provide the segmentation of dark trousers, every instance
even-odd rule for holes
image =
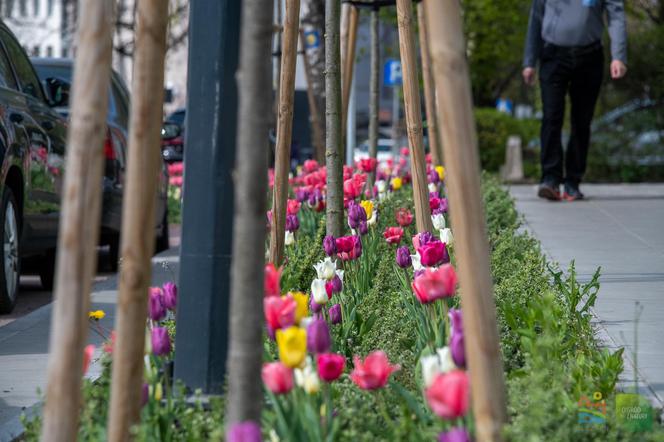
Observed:
[[[540,63],[540,81],[543,106],[543,116],[541,128],[541,154],[542,180],[555,184],[563,182],[578,185],[584,175],[590,137],[590,126],[603,77],[603,53],[601,42],[589,46],[569,48],[557,46],[546,43],[543,48]],[[571,111],[571,132],[564,157],[565,169],[563,175],[563,152],[561,134],[564,119],[566,97],[569,92]]]

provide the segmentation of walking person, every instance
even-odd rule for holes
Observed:
[[[624,5],[622,0],[533,0],[530,13],[522,73],[524,81],[531,86],[535,81],[535,69],[539,61],[539,76],[543,109],[541,132],[541,163],[542,175],[537,196],[551,200],[563,199],[571,201],[583,198],[579,185],[585,172],[590,136],[590,125],[603,77],[604,55],[601,41],[606,17],[611,46],[610,76],[615,80],[626,74],[626,37]],[[571,131],[565,154],[562,147],[561,134],[565,112],[565,102],[568,93],[571,105]],[[564,192],[561,198],[560,184],[564,184]]]

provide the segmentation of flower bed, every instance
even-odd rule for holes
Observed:
[[[230,429],[231,440],[253,440],[258,435],[275,440],[420,440],[465,441],[473,434],[473,422],[468,410],[468,379],[464,370],[462,314],[455,285],[453,240],[445,222],[447,207],[440,181],[442,171],[430,170],[435,235],[416,235],[412,217],[412,198],[406,176],[379,180],[372,200],[357,201],[364,183],[361,175],[345,170],[349,235],[341,238],[325,237],[323,202],[315,186],[322,178],[318,167],[308,163],[294,183],[296,199],[289,203],[287,262],[281,273],[270,266],[266,271],[266,331],[263,374],[266,398],[261,429],[249,422]],[[567,275],[550,270],[536,240],[518,231],[519,219],[508,194],[493,179],[486,177],[483,185],[496,302],[508,389],[510,422],[505,435],[514,441],[634,440],[634,434],[618,426],[609,406],[605,427],[578,424],[579,397],[599,392],[611,403],[622,366],[621,355],[597,348],[588,312],[598,288],[597,278],[582,286],[576,281],[572,267]],[[138,440],[217,440],[223,437],[223,399],[191,405],[169,388],[169,359],[173,356],[165,330],[175,333],[173,317],[164,307],[175,308],[172,286],[150,292],[152,345],[146,358],[146,391],[141,423],[134,431]],[[95,384],[86,381],[80,440],[104,440],[112,349],[104,355],[105,372]],[[38,439],[39,420],[27,424],[26,440]],[[643,440],[662,440],[662,432],[640,434]]]

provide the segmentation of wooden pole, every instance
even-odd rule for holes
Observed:
[[[115,4],[111,1],[90,0],[81,2],[77,40],[78,47],[74,70],[77,80],[73,85],[70,125],[68,135],[65,184],[62,194],[62,213],[59,227],[55,301],[52,318],[49,346],[50,350],[44,419],[41,437],[43,441],[72,441],[77,439],[80,404],[84,345],[87,339],[89,295],[97,261],[96,248],[98,242],[101,207],[101,186],[104,157],[102,148],[106,127],[106,117],[110,79],[112,48],[112,26]]]
[[[288,178],[290,167],[290,150],[292,138],[294,91],[297,52],[297,45],[299,29],[299,18],[300,0],[286,0],[286,8],[283,26],[283,32],[279,105],[279,110],[277,126],[277,137],[275,157],[275,171],[273,195],[270,249],[270,261],[277,266],[281,265],[284,254],[286,207],[288,192]]]
[[[437,166],[443,164],[442,149],[438,132],[438,126],[436,114],[436,92],[431,71],[431,60],[429,46],[429,39],[428,28],[425,17],[425,11],[424,4],[421,0],[417,6],[417,10],[422,68],[423,83],[428,131],[429,148],[432,158],[432,163]]]
[[[380,55],[379,26],[379,8],[376,7],[371,10],[371,58],[370,81],[369,123],[369,154],[370,158],[377,159],[377,154],[379,130],[379,115],[380,101],[379,103]],[[369,175],[368,188],[372,190],[375,178],[375,171]]]
[[[339,36],[340,42],[340,64],[343,68],[345,65],[346,56],[348,48],[349,24],[350,16],[350,12],[353,7],[350,3],[343,2],[341,5],[340,20],[340,32]]]
[[[240,63],[237,77],[239,101],[237,133],[233,237],[233,256],[231,272],[231,283],[230,324],[228,370],[228,392],[226,409],[227,433],[233,424],[245,421],[260,423],[263,392],[261,378],[263,326],[263,280],[254,276],[263,272],[264,266],[266,192],[268,163],[265,149],[267,144],[265,136],[270,126],[270,118],[264,111],[265,103],[271,99],[271,71],[269,30],[272,18],[272,10],[265,7],[265,0],[244,0],[242,12],[240,48]]]
[[[282,0],[274,0],[274,4],[276,9],[276,23],[274,37],[276,39],[275,50],[275,55],[273,59],[276,58],[276,62],[275,64],[276,68],[273,103],[274,109],[274,121],[278,121],[279,109],[280,85],[281,71],[282,49],[283,15]]]
[[[350,95],[352,86],[355,63],[355,58],[357,35],[359,20],[359,11],[357,7],[351,5],[348,20],[348,37],[345,57],[341,65],[343,70],[342,87],[342,104],[341,127],[342,138],[345,134],[347,124]],[[342,162],[345,157],[344,152],[342,148]],[[346,142],[341,145],[345,146]]]
[[[342,236],[344,227],[343,184],[343,165],[341,129],[341,93],[340,70],[339,22],[340,6],[338,0],[325,0],[325,79],[326,101],[326,157],[327,179],[326,202],[326,224],[327,234],[336,237]]]
[[[433,228],[429,203],[429,196],[427,184],[426,166],[423,143],[421,108],[414,33],[412,7],[412,0],[397,0],[397,12],[400,52],[402,69],[405,111],[411,163],[411,169],[417,228],[419,232],[427,231],[432,232]]]
[[[319,165],[323,163],[325,156],[325,148],[324,133],[317,101],[313,85],[313,75],[309,58],[306,49],[306,43],[303,29],[300,29],[300,40],[302,48],[302,57],[307,85],[307,93],[309,109],[309,116],[315,154],[314,156]]]
[[[113,359],[110,407],[108,426],[109,442],[130,441],[129,427],[139,421],[143,371],[143,362],[148,288],[151,281],[151,260],[155,244],[154,233],[157,186],[161,163],[160,136],[163,115],[164,67],[168,18],[168,0],[139,0],[137,11],[136,46],[132,91],[133,89],[127,168],[127,175],[123,206],[122,235],[122,263],[120,275],[116,323],[117,339]]]
[[[469,368],[473,409],[478,441],[501,441],[501,428],[506,421],[506,407],[504,379],[490,272],[488,247],[480,189],[480,171],[468,68],[459,4],[458,0],[425,0],[426,14],[430,36],[430,48],[433,65],[433,74],[436,90],[446,92],[438,97],[438,121],[442,134],[446,166],[452,171],[446,179],[451,208],[452,224],[454,228],[464,322],[466,351]]]

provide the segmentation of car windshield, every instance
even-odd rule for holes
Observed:
[[[33,64],[39,78],[42,83],[49,78],[56,78],[71,84],[72,82],[73,66],[65,65],[60,65],[44,64],[33,59]],[[112,94],[109,94],[108,113],[115,116],[115,108],[113,104]]]
[[[182,125],[184,124],[185,116],[185,111],[175,111],[169,116],[167,121]]]

